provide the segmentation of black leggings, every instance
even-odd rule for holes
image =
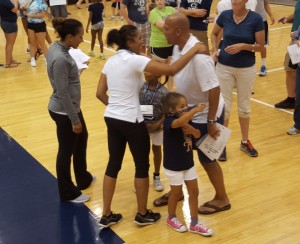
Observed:
[[[144,121],[140,123],[133,123],[111,118],[105,117],[105,121],[107,126],[108,141],[109,157],[109,161],[106,170],[105,174],[110,177],[117,178],[119,170],[120,171],[126,147],[127,141],[135,163],[135,178],[148,178],[149,166],[150,140],[148,132],[146,125]]]
[[[86,189],[91,183],[93,178],[91,174],[87,171],[86,152],[87,146],[88,134],[85,122],[82,113],[78,113],[79,118],[82,125],[82,133],[78,134],[74,133],[72,125],[70,120],[67,115],[63,115],[55,113],[49,111],[51,118],[55,121],[57,128],[57,136],[59,145],[56,163],[56,168],[58,185],[60,197],[62,201],[71,200],[76,198],[81,195],[81,190]],[[74,171],[77,187],[73,184],[71,177],[71,159],[73,155],[73,165]]]

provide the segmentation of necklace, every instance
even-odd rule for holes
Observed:
[[[241,23],[246,17],[249,11],[248,8],[245,13],[245,14],[240,17],[237,17],[234,13],[233,16],[234,22],[237,24]]]

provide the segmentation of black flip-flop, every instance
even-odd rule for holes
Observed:
[[[153,205],[157,207],[166,206],[168,203],[168,193],[165,194],[158,198],[154,200]],[[184,196],[183,196],[177,201],[181,201],[184,200]]]
[[[213,211],[202,210],[204,211],[198,210],[198,212],[199,214],[208,215],[231,209],[231,205],[230,203],[222,207],[219,207],[211,204],[207,202],[202,205],[204,207],[205,207],[213,209]]]

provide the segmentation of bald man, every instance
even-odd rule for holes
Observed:
[[[211,57],[205,54],[199,54],[194,57],[183,69],[174,76],[176,91],[182,94],[186,97],[189,106],[195,105],[199,103],[205,103],[207,106],[203,112],[195,115],[192,120],[193,126],[201,131],[201,137],[208,134],[215,138],[219,135],[219,130],[216,125],[216,122],[223,123],[224,107],[224,102],[220,92],[219,83],[216,76],[214,63]],[[216,193],[213,199],[200,206],[198,212],[201,214],[211,214],[231,209],[231,205],[225,189],[222,170],[219,164],[216,160],[211,160],[201,151],[197,148],[198,157],[200,162],[207,173]],[[172,58],[174,63],[178,59],[199,41],[197,38],[190,34],[189,26],[189,22],[186,16],[180,13],[167,16],[164,26],[164,33],[169,43],[174,45]],[[167,199],[168,193],[153,202],[156,207],[162,198]]]

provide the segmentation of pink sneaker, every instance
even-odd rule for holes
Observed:
[[[173,229],[178,232],[186,232],[187,230],[186,226],[181,223],[176,217],[174,217],[171,219],[168,218],[167,220],[167,224]]]
[[[203,224],[199,223],[197,225],[193,226],[190,225],[189,231],[195,233],[205,236],[211,236],[213,233],[212,229],[210,229],[204,226]]]

